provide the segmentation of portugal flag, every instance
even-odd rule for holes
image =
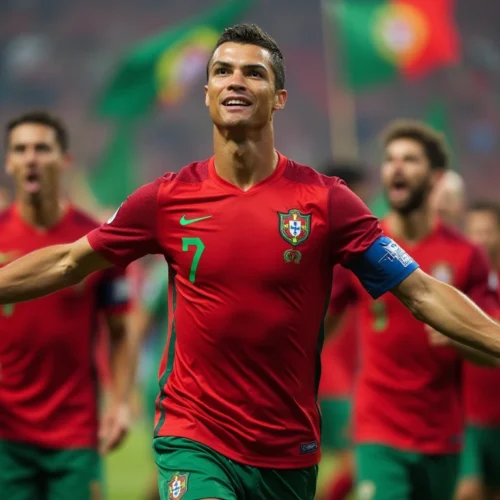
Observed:
[[[457,62],[459,57],[458,35],[453,16],[453,0],[325,0],[327,11],[332,21],[335,39],[339,43],[344,67],[344,76],[349,87],[356,90],[374,86],[398,77],[410,80],[419,78],[439,67],[451,65]]]

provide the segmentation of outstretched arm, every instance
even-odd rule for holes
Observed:
[[[15,261],[0,270],[0,304],[13,303],[33,299],[78,283],[91,273],[115,265],[124,268],[131,262],[149,253],[163,253],[156,237],[156,223],[157,207],[156,200],[159,183],[155,181],[140,188],[130,195],[109,221],[74,243],[51,246],[38,250]]]
[[[15,303],[40,297],[61,289],[78,283],[92,272],[112,266],[109,262],[92,248],[86,236],[70,244],[49,246],[33,252],[14,261],[0,270],[0,304]]]
[[[393,288],[392,292],[412,313],[419,320],[424,322],[453,340],[496,357],[500,357],[500,326],[467,297],[455,288],[433,278],[422,271],[418,269]]]

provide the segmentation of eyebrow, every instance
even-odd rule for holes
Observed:
[[[247,69],[257,69],[265,71],[267,73],[268,71],[265,65],[261,64],[246,64],[242,66],[242,68]],[[212,63],[212,67],[217,66],[228,68],[233,67],[233,64],[223,61],[217,60]]]

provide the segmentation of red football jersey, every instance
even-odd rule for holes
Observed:
[[[95,347],[99,310],[114,313],[123,311],[127,303],[127,293],[122,270],[114,269],[92,275],[77,285],[38,299],[0,307],[0,439],[25,442],[51,448],[72,448],[95,447],[97,443],[98,404]],[[43,231],[28,225],[19,215],[15,205],[0,215],[0,256],[2,265],[37,249],[51,245],[72,242],[99,225],[77,209],[69,207],[60,222],[51,228]]]
[[[475,425],[484,426],[500,426],[500,402],[497,397],[492,397],[492,389],[500,386],[500,368],[482,368],[469,363],[464,363],[464,394],[466,417],[467,422]],[[497,289],[500,297],[499,277],[497,272],[492,271],[490,274],[490,288]],[[492,315],[496,318],[500,317],[498,313]]]
[[[246,464],[263,467],[290,468],[312,466],[319,461],[320,421],[316,401],[319,375],[323,316],[329,296],[333,264],[347,262],[370,247],[381,234],[378,223],[365,206],[338,178],[329,179],[280,155],[277,167],[271,175],[245,192],[217,176],[213,159],[192,164],[141,188],[128,198],[107,224],[89,234],[89,243],[110,262],[123,266],[148,253],[163,253],[169,265],[169,328],[165,353],[160,368],[162,392],[158,400],[155,435],[185,437],[202,443],[230,458]]]
[[[320,381],[319,392],[319,398],[330,399],[351,397],[353,389],[356,371],[358,363],[357,340],[357,319],[354,307],[350,307],[345,313],[345,317],[339,331],[334,338],[326,341],[322,355],[322,372]]]
[[[423,453],[450,453],[460,451],[463,426],[463,407],[461,399],[461,358],[453,348],[432,346],[424,323],[417,321],[393,294],[387,294],[374,302],[348,271],[339,269],[334,282],[333,296],[339,311],[349,303],[356,303],[359,320],[361,361],[355,396],[354,425],[354,437],[357,442],[377,443]],[[425,272],[460,289],[481,306],[489,309],[497,300],[488,287],[488,265],[485,255],[464,237],[454,230],[438,224],[432,232],[418,244],[410,245],[403,241],[394,240],[411,254]],[[383,222],[382,227],[390,238],[387,227]]]

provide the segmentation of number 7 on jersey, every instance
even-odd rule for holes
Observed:
[[[195,247],[195,251],[191,265],[189,276],[189,281],[194,283],[196,278],[196,273],[199,263],[200,259],[205,247],[201,239],[197,237],[193,238],[182,238],[182,251],[187,252],[189,249],[189,247],[194,246]]]

